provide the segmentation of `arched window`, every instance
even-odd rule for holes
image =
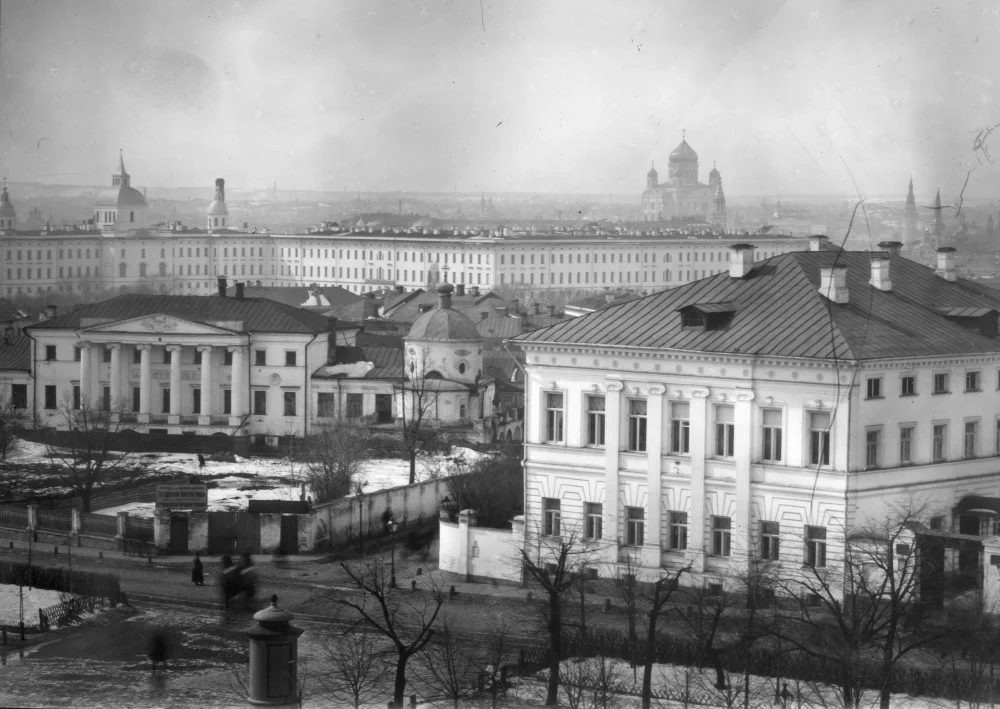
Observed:
[[[119,266],[119,277],[121,278],[125,278],[126,276],[127,269],[127,265],[124,263],[120,263]]]
[[[443,378],[440,372],[436,371],[437,370],[432,370],[425,375],[423,379],[434,380],[442,380]]]
[[[466,370],[466,364],[464,363],[460,363],[458,369],[458,370],[460,374],[464,374]]]

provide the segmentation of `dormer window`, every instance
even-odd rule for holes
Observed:
[[[712,303],[699,303],[688,305],[678,309],[681,315],[681,323],[683,328],[699,329],[707,331],[726,329],[734,316],[736,309],[734,304],[729,302],[716,302]]]
[[[998,311],[991,308],[959,307],[942,307],[936,309],[940,314],[950,321],[960,325],[965,328],[975,331],[986,337],[996,337],[998,333]]]

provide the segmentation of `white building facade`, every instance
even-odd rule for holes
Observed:
[[[784,256],[753,264],[750,245],[735,247],[729,273],[526,334],[514,341],[526,352],[526,543],[539,536],[572,534],[602,549],[594,563],[612,569],[628,555],[649,579],[691,563],[697,583],[732,585],[755,561],[791,578],[809,566],[834,570],[848,536],[902,511],[917,510],[925,528],[944,534],[991,535],[996,512],[968,509],[971,498],[1000,501],[1000,402],[991,392],[1000,390],[999,296],[956,277],[950,253],[942,253],[937,273],[894,255],[827,251],[815,240],[816,251]]]

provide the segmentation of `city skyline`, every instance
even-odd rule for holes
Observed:
[[[11,182],[105,185],[121,147],[142,186],[189,189],[222,175],[245,189],[266,189],[276,180],[282,189],[310,191],[614,194],[639,196],[651,160],[664,167],[685,128],[704,179],[714,162],[723,174],[727,196],[784,194],[889,196],[902,193],[909,173],[923,194],[940,185],[946,203],[958,195],[971,168],[966,197],[984,199],[1000,191],[1000,180],[989,152],[994,101],[989,69],[997,65],[1000,51],[984,42],[999,14],[970,4],[943,7],[831,2],[702,8],[688,3],[574,6],[566,4],[366,4],[190,3],[186,10],[108,1],[86,4],[5,5],[0,60],[7,76],[0,162]]]

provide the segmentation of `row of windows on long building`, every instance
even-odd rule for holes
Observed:
[[[827,563],[827,528],[822,526],[805,525],[800,529],[784,529],[786,539],[793,534],[801,535],[802,545],[799,558],[785,546],[783,558],[782,529],[779,521],[759,521],[756,554],[758,558],[774,561],[791,558],[813,567],[825,567]],[[687,511],[667,510],[665,520],[665,540],[650,540],[646,538],[646,512],[644,507],[625,505],[624,510],[623,529],[612,537],[628,547],[641,547],[648,544],[662,544],[668,552],[683,552],[688,549],[690,526]],[[727,516],[711,516],[710,521],[710,536],[708,554],[725,559],[732,555],[732,519]],[[580,523],[583,538],[588,541],[599,541],[605,538],[603,502],[583,502],[583,517]],[[562,501],[558,498],[542,497],[542,535],[547,536],[561,536],[564,532]]]

